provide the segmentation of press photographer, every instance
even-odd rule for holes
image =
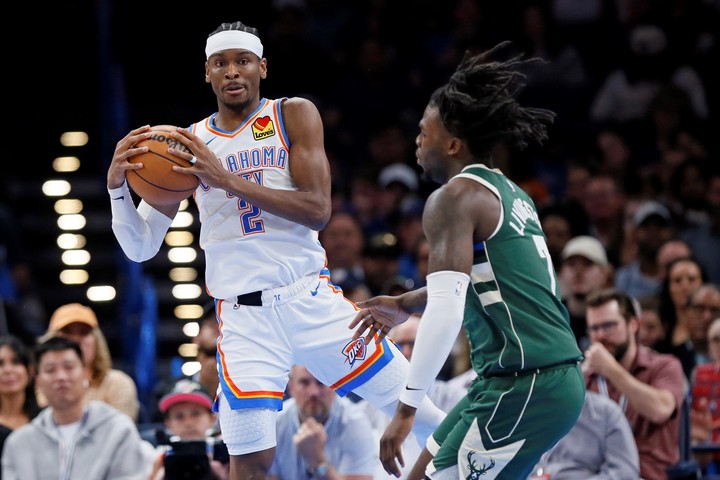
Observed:
[[[212,398],[198,383],[185,379],[177,381],[171,391],[162,397],[159,403],[159,408],[164,417],[165,431],[158,434],[157,458],[153,467],[152,480],[227,480],[229,476],[229,459],[224,445],[216,432],[216,415],[212,410]]]

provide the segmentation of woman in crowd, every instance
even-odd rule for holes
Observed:
[[[0,336],[0,456],[2,452],[2,446],[7,435],[15,429],[28,423],[39,413],[40,409],[35,395],[33,378],[35,367],[30,349],[18,338],[12,335]]]

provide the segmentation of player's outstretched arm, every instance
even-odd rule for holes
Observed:
[[[376,344],[384,339],[391,328],[406,321],[412,312],[422,308],[426,302],[425,287],[396,296],[381,295],[355,304],[361,309],[349,325],[350,329],[357,328],[352,339],[357,339],[364,335],[367,343],[377,334]]]

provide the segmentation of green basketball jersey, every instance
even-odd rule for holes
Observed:
[[[482,376],[528,370],[581,359],[581,354],[570,326],[568,313],[559,296],[557,278],[534,203],[526,193],[498,170],[490,169],[483,165],[469,165],[457,176],[477,181],[496,195],[501,203],[500,221],[490,238],[474,246],[474,257],[463,322],[470,343],[472,367]]]

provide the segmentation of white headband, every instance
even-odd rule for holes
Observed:
[[[235,30],[225,30],[208,37],[205,52],[208,59],[212,55],[221,51],[231,49],[242,49],[247,50],[262,58],[263,50],[263,46],[260,40],[257,36],[246,32]]]

